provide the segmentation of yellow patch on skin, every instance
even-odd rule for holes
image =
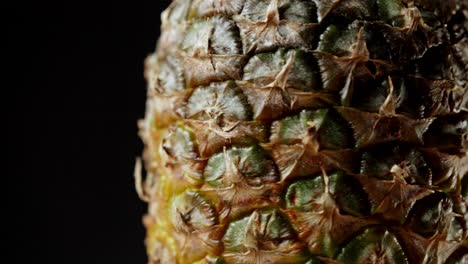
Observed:
[[[178,261],[176,263],[184,264],[185,262],[180,253],[179,255],[180,250],[174,237],[174,228],[171,216],[171,205],[174,198],[181,193],[185,192],[187,188],[187,184],[182,184],[179,180],[171,176],[174,174],[170,167],[166,166],[168,159],[167,154],[162,147],[163,139],[170,133],[168,128],[161,129],[156,127],[155,122],[152,122],[152,126],[150,132],[150,141],[154,144],[150,150],[149,160],[150,168],[155,176],[154,182],[151,187],[147,192],[150,196],[149,215],[145,222],[147,230],[146,246],[148,255],[153,257],[158,247],[163,247],[171,257]]]
[[[156,187],[153,194],[155,198],[159,200],[156,204],[154,201],[150,204],[150,219],[151,219],[147,225],[147,250],[149,256],[153,255],[159,242],[167,250],[168,250],[171,256],[177,256],[177,247],[175,239],[172,237],[173,227],[170,217],[169,206],[170,202],[175,195],[173,194],[171,185],[174,185],[166,174],[163,175],[159,175],[158,181],[156,183]],[[164,200],[160,198],[164,196]]]
[[[169,218],[168,205],[173,196],[172,183],[167,175],[172,175],[165,166],[165,153],[161,149],[163,138],[169,133],[167,128],[162,129],[157,127],[156,119],[154,117],[154,113],[150,113],[146,118],[150,121],[140,123],[140,134],[147,145],[147,151],[145,154],[146,168],[149,176],[142,185],[141,193],[145,195],[149,203],[149,215],[145,216],[144,220],[144,224],[147,230],[146,239],[146,245],[147,253],[150,258],[156,257],[157,247],[163,247],[170,255],[175,256],[177,251],[176,244],[171,235],[172,226]]]

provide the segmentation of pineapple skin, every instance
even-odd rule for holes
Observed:
[[[136,167],[137,194],[149,205],[144,221],[147,230],[146,245],[149,263],[407,263],[468,263],[468,58],[468,4],[463,0],[174,0],[162,15],[161,34],[156,51],[145,60],[145,76],[148,87],[147,111],[144,120],[139,121],[140,135],[145,145],[143,158],[147,176],[142,179],[140,161]]]

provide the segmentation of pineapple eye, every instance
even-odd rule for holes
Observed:
[[[162,146],[164,150],[168,155],[176,160],[195,160],[198,156],[198,151],[193,132],[187,127],[183,126],[173,126],[168,136],[164,138]]]
[[[278,174],[275,164],[266,155],[263,150],[258,146],[251,146],[253,147],[241,148],[235,147],[220,153],[214,155],[209,159],[204,172],[204,178],[210,185],[227,187],[237,181],[246,180],[250,185],[257,186],[261,186],[262,184],[276,182],[278,179]]]
[[[173,223],[174,222],[177,228],[183,229],[181,231],[192,232],[197,230],[199,231],[212,226],[216,225],[218,222],[216,212],[210,203],[202,197],[199,193],[193,192],[185,192],[174,199],[172,208],[173,208],[172,216],[174,217]]]
[[[266,85],[272,82],[285,66],[290,58],[292,57],[292,66],[286,80],[286,86],[303,91],[311,91],[320,90],[321,87],[320,74],[317,63],[312,54],[301,50],[295,50],[287,51],[284,49],[280,49],[274,53],[261,53],[252,57],[245,66],[243,80],[257,83],[261,85]]]
[[[353,177],[342,172],[334,172],[328,176],[330,183],[330,191],[334,199],[341,211],[353,215],[368,215],[370,212],[370,206],[368,198],[358,181],[356,181]],[[315,176],[315,179],[306,180],[302,180],[292,183],[288,188],[285,196],[286,208],[291,209],[295,209],[303,211],[311,211],[319,200],[324,191],[323,181],[320,176]]]
[[[321,177],[317,177],[312,180],[299,181],[292,184],[288,187],[287,192],[285,198],[286,204],[286,208],[295,208],[301,210],[311,210],[313,207],[313,201],[320,197],[323,192],[323,183]]]
[[[192,119],[205,120],[214,119],[219,121],[240,120],[252,120],[252,113],[246,97],[234,82],[226,82],[224,83],[216,83],[206,87],[200,87],[195,90],[190,97],[187,103],[186,112],[187,117]]]
[[[445,223],[453,218],[453,207],[452,203],[445,194],[437,193],[424,198],[417,202],[413,207],[411,211],[407,221],[409,226],[418,233],[427,237],[434,235],[437,231],[442,232],[446,232],[438,229],[448,223]]]
[[[236,221],[230,223],[222,240],[224,243],[225,249],[224,258],[230,263],[258,263],[252,261],[262,259],[262,263],[305,263],[310,257],[304,244],[295,241],[296,235],[286,219],[278,210],[256,210],[248,216]],[[251,261],[244,262],[245,258]]]
[[[303,142],[306,137],[316,136],[318,140],[321,149],[337,149],[350,148],[353,144],[352,133],[349,127],[345,126],[341,117],[333,111],[328,109],[318,109],[320,110],[310,111],[304,110],[298,115],[290,116],[275,122],[272,125],[271,141],[284,144],[294,144]]]
[[[392,147],[388,144],[383,146],[375,147],[370,150],[362,153],[360,173],[366,175],[371,175],[376,178],[390,180],[392,179],[390,171],[393,165],[398,164],[405,170],[409,172],[409,176],[416,184],[427,185],[432,184],[432,175],[433,173],[422,153],[416,150],[402,146]]]
[[[183,50],[189,53],[190,56],[206,56],[210,54],[225,55],[233,55],[241,53],[241,44],[239,36],[239,32],[235,24],[231,21],[221,16],[215,16],[208,19],[197,20],[192,24],[188,30],[182,45]]]
[[[158,92],[165,94],[169,94],[174,92],[183,90],[185,85],[184,84],[184,76],[183,71],[180,60],[173,56],[169,56],[164,59],[164,63],[159,63],[162,65],[159,71],[154,89]]]
[[[468,148],[468,114],[462,112],[458,114],[453,115],[449,118],[436,120],[434,123],[425,134],[425,140],[426,144],[433,147],[437,147],[453,153],[459,152],[461,153],[465,152]]]

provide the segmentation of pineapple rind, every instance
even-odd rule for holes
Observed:
[[[140,127],[145,147],[144,158],[148,176],[139,192],[150,205],[144,220],[147,231],[146,245],[150,263],[463,263],[468,261],[468,186],[468,80],[466,75],[468,62],[468,5],[462,0],[437,1],[417,0],[175,0],[162,15],[162,32],[156,52],[145,61],[145,77],[148,83],[147,114]]]

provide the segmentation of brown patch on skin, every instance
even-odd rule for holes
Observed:
[[[423,144],[423,135],[435,118],[416,119],[412,119],[404,115],[396,114],[395,111],[395,101],[392,94],[393,89],[393,85],[391,85],[390,92],[386,100],[380,109],[380,113],[371,113],[362,111],[347,107],[336,107],[337,111],[350,123],[354,131],[357,147],[362,147],[394,140],[400,140],[404,142],[409,142],[419,144]]]
[[[447,235],[442,233],[437,233],[431,237],[427,238],[404,228],[400,228],[395,231],[399,238],[400,243],[406,248],[408,252],[412,252],[408,256],[412,263],[445,263],[448,258],[458,249],[464,246],[462,241],[447,241]]]
[[[369,197],[374,207],[375,212],[380,214],[384,219],[393,221],[402,222],[405,220],[410,210],[417,201],[435,192],[434,191],[425,187],[423,187],[406,183],[405,178],[409,176],[399,165],[394,165],[390,171],[393,178],[393,180],[380,180],[366,176],[358,176],[357,178],[362,184],[364,189],[369,195]]]
[[[227,223],[241,214],[255,209],[278,203],[280,191],[280,184],[272,183],[267,183],[260,186],[250,186],[244,181],[240,181],[227,187],[223,187],[219,188],[204,186],[201,189],[203,193],[217,201],[217,207],[220,212],[220,221],[223,223]]]
[[[268,86],[260,87],[254,84],[249,83],[245,83],[240,85],[243,91],[247,96],[251,105],[252,105],[254,113],[254,119],[262,121],[265,120],[265,121],[278,118],[282,116],[290,110],[290,101],[286,93],[281,88]]]
[[[422,82],[425,87],[426,85],[428,97],[423,98],[428,100],[424,102],[426,106],[425,113],[426,116],[434,116],[447,115],[464,111],[468,111],[468,89],[457,85],[454,82],[445,80],[423,80]]]
[[[414,4],[413,1],[410,1],[407,8],[402,9],[401,14],[404,19],[404,25],[401,27],[394,27],[386,25],[381,27],[382,32],[395,56],[395,58],[401,61],[417,59],[423,57],[427,50],[433,47],[440,45],[447,37],[447,31],[442,28],[430,28],[424,21],[420,11]]]
[[[289,108],[294,111],[306,108],[314,108],[327,107],[325,106],[336,104],[335,96],[329,93],[321,92],[306,92],[299,90],[291,88],[285,89],[290,96],[290,104]]]
[[[196,131],[195,135],[199,146],[199,151],[201,158],[205,159],[227,147],[234,144],[239,145],[245,145],[246,143],[259,142],[267,142],[267,131],[264,125],[256,121],[240,121],[230,124],[225,127],[218,125],[215,120],[200,121],[198,120],[187,120],[186,123]]]
[[[246,61],[246,57],[243,55],[209,55],[202,58],[183,57],[184,63],[184,70],[186,78],[186,86],[192,88],[202,85],[207,85],[213,82],[218,82],[230,80],[240,80],[242,76],[242,69]]]
[[[408,34],[413,34],[416,30],[421,29],[424,31],[431,29],[425,24],[421,14],[418,8],[415,6],[413,1],[408,2],[408,8],[403,8],[402,12],[405,18],[405,26],[402,28],[407,31]]]
[[[437,186],[440,185],[444,185],[452,187],[457,185],[465,175],[468,175],[468,155],[457,155],[441,152],[434,148],[424,148],[420,150],[425,154],[426,160],[432,165],[433,171],[433,185]]]

